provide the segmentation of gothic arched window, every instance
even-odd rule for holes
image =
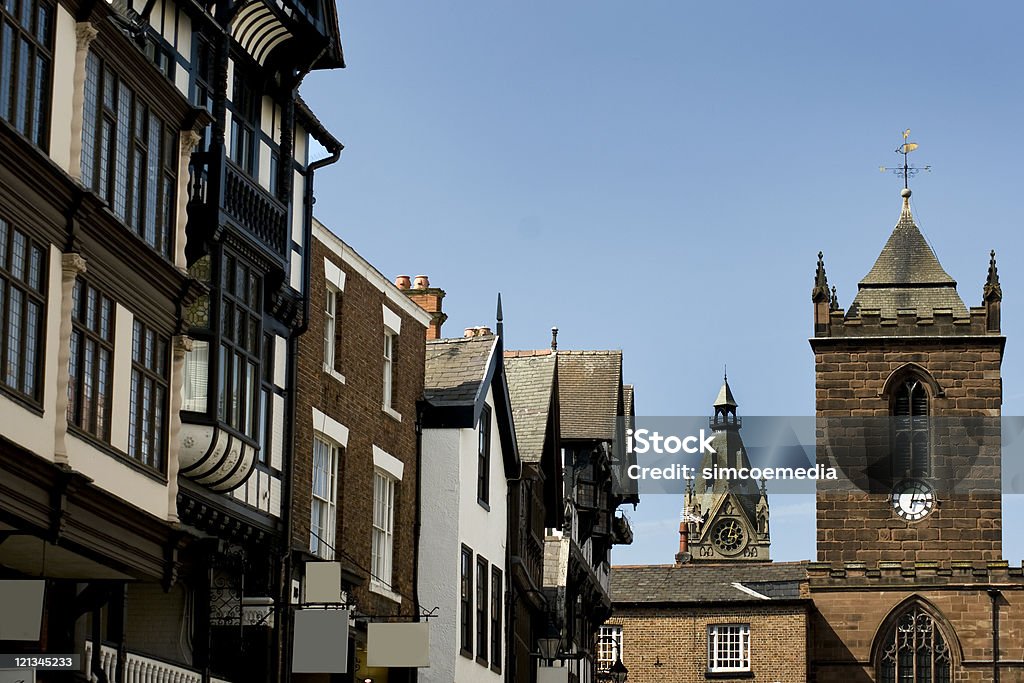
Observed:
[[[952,679],[952,656],[934,618],[919,605],[913,605],[899,616],[881,644],[880,655],[877,672],[878,683],[950,683]]]
[[[897,385],[891,406],[893,421],[893,437],[892,470],[894,479],[907,478],[922,478],[930,475],[929,395],[924,381],[914,376],[909,376]]]

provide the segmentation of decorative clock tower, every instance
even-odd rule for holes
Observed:
[[[1005,339],[1000,332],[1001,290],[993,251],[979,306],[968,309],[958,293],[955,280],[944,270],[911,215],[910,190],[903,188],[900,218],[872,268],[863,279],[848,310],[840,309],[835,287],[830,290],[820,252],[812,295],[815,335],[809,340],[815,356],[818,463],[840,469],[840,481],[819,481],[817,496],[817,560],[837,564],[853,562],[978,561],[999,560],[1001,552],[1000,432],[998,426],[1002,400],[1001,367]]]
[[[680,546],[675,563],[768,561],[770,541],[768,499],[763,481],[760,486],[752,480],[699,479],[688,484],[680,522]],[[737,405],[726,377],[714,404],[714,414],[709,421],[713,431],[712,446],[714,453],[705,452],[700,467],[701,472],[708,468],[751,468],[740,434],[741,420],[737,415]]]

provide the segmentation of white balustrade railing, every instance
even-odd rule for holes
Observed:
[[[203,677],[200,673],[190,669],[129,652],[126,658],[124,679],[126,683],[201,683]],[[101,667],[110,682],[114,680],[118,649],[104,645],[100,649]],[[86,670],[90,671],[89,681],[97,681],[97,677],[91,673],[92,643],[88,639],[85,643],[85,660]],[[211,677],[211,683],[229,683],[223,680]]]

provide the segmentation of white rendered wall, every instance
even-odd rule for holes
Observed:
[[[486,402],[491,408],[491,422],[489,511],[477,502],[478,429],[462,429],[459,436],[460,446],[459,518],[460,544],[465,544],[474,551],[474,581],[477,556],[481,556],[488,561],[490,567],[498,566],[502,570],[503,582],[507,580],[506,551],[508,530],[507,483],[504,473],[502,453],[492,392],[488,390]],[[473,681],[496,683],[503,681],[508,640],[503,632],[501,639],[503,646],[502,674],[498,674],[472,660],[456,654],[455,679],[460,683]],[[474,609],[476,587],[474,582]],[[456,612],[459,603],[456,597]]]
[[[438,618],[430,620],[430,668],[419,669],[418,679],[425,683],[450,683],[455,680],[455,661],[458,656],[458,619],[460,546],[458,536],[458,515],[453,514],[460,489],[458,470],[460,435],[457,429],[425,429],[422,434],[421,499],[422,528],[419,549],[419,601],[428,610],[438,607]]]

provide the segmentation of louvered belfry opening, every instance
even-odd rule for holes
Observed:
[[[892,403],[892,418],[893,440],[892,459],[893,477],[896,482],[902,478],[926,478],[930,473],[929,395],[924,383],[917,378],[911,377],[903,381],[899,386]]]

